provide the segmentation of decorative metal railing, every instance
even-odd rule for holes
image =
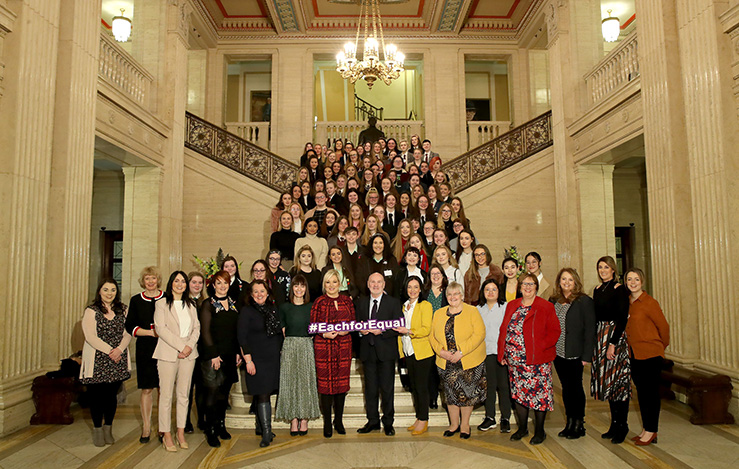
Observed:
[[[448,175],[455,191],[463,190],[515,164],[552,145],[551,111],[542,115],[513,129],[483,145],[473,149],[443,164],[442,170]]]
[[[370,116],[373,116],[379,120],[383,120],[384,108],[379,108],[375,106],[363,99],[354,94],[355,118],[357,120],[366,122]]]
[[[142,66],[135,61],[125,50],[121,48],[107,32],[101,32],[100,37],[99,70],[99,76],[112,86],[125,94],[146,109],[150,109],[151,90],[155,78]]]
[[[638,43],[637,31],[635,30],[601,60],[584,78],[587,84],[588,98],[591,105],[597,103],[612,93],[615,89],[639,76]]]
[[[242,138],[196,116],[188,112],[186,116],[186,129],[185,146],[256,181],[280,192],[289,190],[297,174],[298,166]]]
[[[511,122],[507,121],[467,121],[468,143],[467,149],[470,150],[486,143],[490,141],[511,129]]]

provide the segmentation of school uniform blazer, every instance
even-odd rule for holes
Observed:
[[[197,343],[200,336],[200,324],[198,318],[196,306],[186,305],[185,309],[189,314],[191,322],[188,336],[184,338],[180,337],[180,326],[178,316],[174,304],[171,306],[167,305],[166,299],[156,302],[154,317],[155,329],[159,336],[156,348],[152,358],[170,362],[174,362],[178,359],[178,355],[187,345],[193,350],[186,359],[189,360],[195,360],[198,356],[198,352]]]
[[[461,313],[455,318],[454,327],[454,333],[457,350],[461,351],[463,355],[461,361],[463,369],[470,369],[482,363],[486,357],[486,347],[485,343],[486,331],[484,322],[477,308],[463,302]],[[447,343],[445,335],[445,326],[449,317],[447,316],[448,306],[438,309],[433,316],[431,332],[429,339],[431,345],[436,354],[436,363],[439,368],[445,369],[448,362],[437,354],[442,350],[447,350]]]
[[[427,301],[417,301],[412,313],[411,324],[406,326],[410,331],[410,336],[416,360],[421,360],[435,355],[429,341],[433,316],[433,309],[431,304]],[[398,340],[399,353],[401,357],[404,356],[402,343],[402,339],[399,335]]]

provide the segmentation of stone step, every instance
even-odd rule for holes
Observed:
[[[248,413],[248,409],[234,408],[227,413],[226,422],[227,427],[241,429],[253,429],[255,425],[255,415]],[[346,405],[343,420],[348,433],[352,433],[367,423],[364,406],[352,406]],[[395,405],[394,428],[399,432],[415,422],[415,412],[412,406],[401,406]],[[449,425],[448,417],[444,408],[432,409],[429,414],[429,426],[434,427],[445,427]],[[484,407],[479,407],[473,411],[471,422],[472,428],[481,423],[485,416]],[[273,427],[281,429],[290,428],[288,423],[273,421]],[[323,426],[320,418],[310,423],[312,427]]]

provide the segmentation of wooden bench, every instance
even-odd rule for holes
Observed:
[[[730,376],[709,373],[697,370],[691,370],[675,364],[670,360],[665,360],[661,376],[661,397],[670,400],[675,400],[675,394],[671,388],[672,384],[685,388],[688,404],[694,412],[690,417],[690,422],[695,425],[712,424],[734,424],[734,417],[728,411],[732,388]]]

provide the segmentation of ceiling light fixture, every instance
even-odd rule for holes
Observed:
[[[111,26],[114,37],[118,42],[127,42],[130,37],[132,29],[132,23],[130,19],[124,16],[125,9],[121,8],[121,15],[113,17]]]
[[[618,40],[620,33],[620,20],[616,16],[611,16],[612,11],[610,8],[607,12],[609,16],[602,20],[602,32],[605,42],[614,42]]]
[[[337,70],[344,79],[349,79],[353,85],[360,77],[365,80],[370,90],[377,79],[382,80],[387,85],[399,77],[404,68],[405,55],[392,44],[385,45],[381,16],[379,11],[378,0],[361,0],[360,12],[355,41],[346,43],[343,50],[337,54]],[[360,61],[357,55],[360,33],[364,24],[363,39],[363,54]],[[384,62],[380,61],[380,47],[382,47]],[[371,36],[369,30],[370,23],[372,28]],[[379,43],[377,36],[379,26]]]

